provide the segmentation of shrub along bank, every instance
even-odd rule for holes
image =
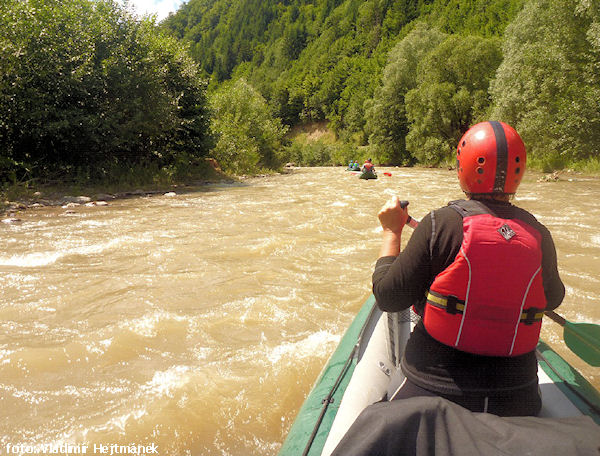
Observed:
[[[119,2],[112,0],[4,0],[0,5],[0,182],[11,184],[41,180],[86,182],[100,180],[109,182],[140,170],[158,177],[171,176],[176,177],[205,157],[212,146],[205,79],[182,43],[160,31],[152,18],[138,18]]]

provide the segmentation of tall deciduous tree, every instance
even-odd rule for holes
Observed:
[[[216,146],[213,151],[216,158],[225,170],[236,173],[243,173],[254,172],[262,168],[273,168],[278,166],[278,158],[284,136],[287,131],[287,127],[283,126],[279,118],[273,116],[265,99],[251,86],[243,78],[223,85],[210,98],[213,111],[212,128],[217,140]]]
[[[196,66],[181,43],[159,31],[151,18],[140,19],[114,0],[5,0],[0,7],[0,154],[4,159],[0,164],[0,178],[4,179],[17,170],[32,170],[33,174],[83,172],[93,176],[108,172],[114,167],[143,163],[154,163],[159,167],[172,165],[183,158],[200,157],[207,153],[210,143],[205,85]]]
[[[488,87],[502,59],[499,39],[473,36],[452,35],[421,59],[417,67],[417,86],[406,94],[406,114],[409,124],[409,132],[406,137],[406,148],[422,163],[437,164],[450,159],[458,141],[471,124],[482,119],[489,105]]]
[[[406,113],[405,100],[406,94],[411,90],[417,87],[419,62],[445,39],[446,35],[435,29],[430,29],[421,23],[393,48],[389,55],[387,64],[383,72],[382,84],[376,91],[372,101],[367,103],[366,114],[366,129],[369,135],[369,143],[375,147],[378,162],[399,164],[411,162],[413,158],[406,148],[405,140],[409,126]]]
[[[533,160],[538,161],[548,170],[565,166],[573,159],[600,158],[600,6],[598,2],[589,0],[531,0],[511,24],[507,27],[504,48],[505,59],[499,69],[491,90],[494,106],[492,116],[511,123],[523,137]]]

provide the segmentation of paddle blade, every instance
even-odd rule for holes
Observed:
[[[600,326],[594,324],[582,323],[573,323],[567,321],[564,326],[564,332],[563,336],[566,344],[571,350],[583,360],[592,366],[596,367],[600,367]]]

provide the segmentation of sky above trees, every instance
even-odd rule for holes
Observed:
[[[156,14],[158,22],[166,17],[167,17],[170,12],[175,12],[183,2],[183,0],[129,0],[129,3],[133,5],[138,13],[142,15],[147,14],[151,15]]]

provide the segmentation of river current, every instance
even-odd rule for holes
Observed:
[[[462,198],[454,171],[435,169],[386,168],[377,180],[364,181],[342,168],[301,168],[288,175],[277,175],[231,184],[213,184],[193,193],[114,200],[108,206],[64,208],[50,207],[26,210],[17,215],[21,222],[0,225],[0,455],[54,448],[68,444],[96,455],[101,447],[138,446],[157,449],[159,455],[276,455],[299,408],[344,331],[370,293],[372,269],[378,255],[381,231],[375,214],[393,194],[410,201],[409,213],[417,219],[450,200]],[[568,293],[558,312],[570,321],[600,324],[600,179],[566,174],[557,182],[539,182],[540,175],[528,173],[514,202],[531,212],[552,231],[557,249],[559,268]],[[600,369],[587,366],[561,344],[562,328],[546,318],[541,335],[596,386],[600,388]],[[407,227],[403,242],[411,235]]]

